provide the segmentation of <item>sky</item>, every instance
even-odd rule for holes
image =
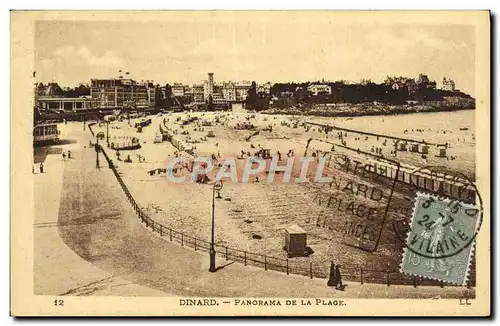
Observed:
[[[38,21],[35,28],[35,65],[37,81],[46,83],[52,81],[58,82],[60,86],[75,86],[81,83],[89,83],[91,78],[117,78],[119,69],[130,72],[130,77],[136,80],[152,80],[160,84],[179,82],[191,84],[205,80],[207,72],[213,72],[215,81],[231,80],[235,81],[254,80],[258,83],[286,81],[343,80],[356,82],[362,79],[370,79],[374,82],[382,82],[386,76],[405,76],[417,78],[419,73],[425,73],[440,86],[443,76],[455,80],[457,88],[474,96],[475,70],[475,30],[473,25],[404,25],[336,24],[328,20],[292,20],[277,21],[245,20],[221,21],[157,21],[153,22],[115,21]]]

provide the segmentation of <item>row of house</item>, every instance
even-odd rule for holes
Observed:
[[[385,84],[392,87],[392,89],[397,90],[401,89],[406,87],[409,95],[413,95],[417,92],[419,88],[436,89],[437,85],[435,81],[430,81],[427,75],[423,74],[419,74],[417,81],[413,78],[405,77],[401,76],[397,77],[387,77],[384,81]],[[449,91],[457,91],[455,87],[455,83],[453,80],[443,77],[442,84],[442,90]]]
[[[56,109],[93,109],[134,108],[143,109],[156,107],[156,98],[166,98],[166,87],[155,86],[152,80],[138,82],[121,76],[119,78],[101,79],[91,79],[90,87],[90,96],[79,98],[63,98],[64,91],[55,83],[44,84],[35,84],[35,94],[38,107]],[[208,73],[207,78],[203,83],[190,85],[175,83],[171,86],[171,95],[175,98],[184,98],[191,103],[200,105],[210,101],[216,105],[224,105],[229,103],[242,102],[246,100],[248,92],[253,86],[250,81],[236,82],[231,81],[215,83],[213,73]],[[383,83],[397,90],[405,87],[410,95],[414,94],[422,87],[436,89],[436,82],[430,81],[427,75],[421,73],[417,79],[406,77],[387,77]],[[308,85],[307,90],[313,96],[333,94],[330,85],[322,83]],[[268,82],[263,84],[255,85],[257,94],[270,95],[272,84]],[[443,79],[442,89],[448,91],[456,91],[454,81],[445,77]],[[371,80],[363,80],[362,83],[369,83]]]
[[[171,87],[172,96],[177,97],[188,97],[192,103],[197,104],[206,103],[211,99],[214,104],[222,104],[230,102],[244,102],[248,93],[253,84],[249,81],[236,82],[232,81],[226,81],[218,83],[214,81],[214,73],[208,73],[207,80],[200,84],[187,85],[180,83],[174,83]],[[257,93],[269,95],[272,84],[269,82],[255,86]]]
[[[38,107],[46,109],[65,110],[94,109],[138,108],[139,109],[154,108],[156,105],[157,87],[150,80],[138,82],[131,79],[121,78],[99,79],[91,79],[90,85],[84,85],[90,89],[90,93],[88,96],[72,97],[65,97],[63,90],[55,83],[50,83],[46,86],[40,83],[35,86],[35,100]]]

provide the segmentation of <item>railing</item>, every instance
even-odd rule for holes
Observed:
[[[297,261],[289,259],[265,255],[239,249],[232,248],[226,245],[215,243],[215,249],[218,255],[228,261],[232,261],[241,263],[245,266],[254,266],[269,270],[279,271],[288,274],[303,275],[311,278],[322,278],[327,279],[329,276],[329,262],[321,263],[310,261]],[[157,233],[163,238],[179,244],[184,247],[190,248],[196,251],[202,251],[209,252],[210,248],[210,242],[199,238],[194,237],[165,225],[158,222],[149,217],[135,200],[126,185],[118,171],[104,149],[99,144],[100,150],[109,165],[131,205],[141,222],[148,228]],[[363,283],[374,283],[390,285],[411,285],[415,287],[422,285],[431,285],[444,287],[443,282],[414,276],[410,276],[393,270],[374,270],[353,266],[345,266],[342,264],[341,272],[344,280]]]
[[[88,123],[87,125],[89,130],[90,130],[91,133],[94,138],[95,136],[94,132],[91,127],[97,123]]]

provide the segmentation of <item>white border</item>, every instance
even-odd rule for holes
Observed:
[[[279,1],[256,0],[241,2],[213,0],[208,2],[201,0],[196,1],[186,0],[166,4],[165,1],[149,1],[145,0],[132,3],[121,1],[105,1],[89,0],[77,3],[60,0],[56,1],[17,0],[19,1],[1,1],[0,22],[2,26],[0,33],[2,48],[1,54],[3,63],[0,69],[1,76],[0,80],[2,93],[3,110],[9,112],[10,57],[9,46],[10,42],[9,31],[9,9],[113,9],[153,9],[157,8],[182,9],[325,9],[441,9],[492,9],[496,13],[500,12],[500,0],[451,1],[444,3],[439,3],[434,0],[404,1],[352,1],[338,2],[311,0],[305,1]],[[2,175],[1,206],[4,212],[3,216],[4,222],[1,235],[3,240],[2,252],[4,259],[2,266],[2,294],[1,299],[2,317],[1,321],[2,325],[13,323],[13,319],[8,317],[7,309],[10,305],[9,291],[10,267],[6,260],[10,253],[9,246],[9,229],[7,225],[10,215],[9,180],[10,160],[0,160]],[[3,127],[0,131],[1,139],[10,143],[10,124],[7,124],[7,128]],[[441,325],[444,320],[435,321],[425,320],[426,324]],[[500,234],[500,229],[498,221],[492,234]],[[494,128],[491,128],[497,144],[499,143],[499,137]],[[498,191],[492,201],[499,203],[500,197]],[[271,321],[248,321],[254,323],[269,324]],[[492,311],[498,311],[498,300],[495,300],[496,306],[492,307]],[[99,326],[104,321],[88,320]],[[499,216],[498,203],[493,216]],[[498,94],[499,88],[498,83],[492,92]],[[494,43],[498,42],[498,31],[494,35]],[[177,324],[179,320],[169,320],[168,323]],[[496,108],[497,101],[492,102],[492,108]],[[494,181],[500,181],[498,172]],[[63,321],[62,325],[67,325],[70,321]],[[344,321],[335,321],[335,323],[347,323]],[[492,72],[497,76],[496,69]],[[323,322],[332,322],[327,320]]]

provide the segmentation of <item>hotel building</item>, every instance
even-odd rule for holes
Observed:
[[[92,102],[92,107],[97,109],[102,108],[106,109],[115,108],[148,108],[155,107],[156,103],[155,102],[156,90],[153,84],[153,81],[137,82],[131,79],[113,79],[92,79],[91,82],[90,95]]]

